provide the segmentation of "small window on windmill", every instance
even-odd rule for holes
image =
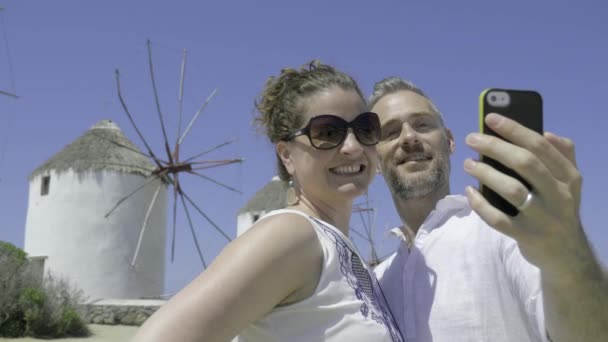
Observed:
[[[255,223],[260,217],[259,213],[255,213],[254,215],[253,213],[253,219],[252,223]]]
[[[43,176],[41,186],[41,196],[45,196],[46,195],[49,193],[50,185],[50,176]]]

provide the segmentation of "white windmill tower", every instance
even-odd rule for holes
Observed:
[[[38,168],[31,174],[24,250],[32,257],[46,258],[44,269],[58,275],[65,276],[78,285],[91,299],[104,298],[136,298],[157,296],[163,293],[165,261],[167,187],[158,179],[147,181],[154,167],[132,142],[126,138],[118,126],[109,119],[96,124],[84,134]],[[107,218],[101,213],[114,205],[124,194],[126,189],[141,188],[139,192],[118,208]],[[137,264],[132,268],[130,262],[137,247],[141,223],[148,214],[147,232],[142,241]]]
[[[242,234],[254,223],[261,217],[267,213],[273,210],[285,208],[287,205],[287,182],[280,180],[278,176],[275,177],[261,189],[249,200],[245,206],[238,211],[237,216],[237,237]]]

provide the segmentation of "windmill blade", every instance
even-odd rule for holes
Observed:
[[[212,168],[231,164],[235,163],[239,163],[243,161],[245,159],[241,158],[234,158],[236,159],[223,160],[205,161],[201,162],[197,162],[191,163],[192,165],[203,164],[210,164],[212,165],[198,167],[196,168],[192,168],[192,170],[200,170]]]
[[[208,97],[196,113],[192,120],[191,120],[184,133],[180,138],[178,141],[178,145],[182,145],[181,144],[185,138],[189,133],[190,129],[201,113],[210,101],[215,95],[216,94],[218,89],[217,88],[213,90],[213,91]]]
[[[242,195],[244,193],[232,187],[213,179],[214,178],[212,178],[196,172],[194,171],[187,171],[192,174],[200,177],[206,180],[215,184],[223,187],[231,191],[238,193]]]
[[[153,90],[154,97],[159,118],[163,135],[165,146],[166,152],[168,156],[170,163],[173,163],[171,152],[169,146],[163,117],[161,109],[155,80],[152,59],[151,42],[148,38],[147,42],[148,60],[149,68]]]
[[[376,229],[375,230],[376,226],[377,212],[375,209],[371,215],[371,229],[372,233],[375,233]]]
[[[367,263],[373,267],[379,264],[380,262],[380,260],[376,251],[374,247],[372,245],[371,256],[371,260]]]
[[[192,200],[187,194],[180,189],[180,194],[184,196],[190,203],[207,221],[222,235],[228,240],[226,241],[231,241],[232,239],[226,235],[224,231],[203,212]]]
[[[175,147],[177,151],[179,144],[179,138],[181,134],[182,114],[183,96],[184,90],[185,72],[187,56],[187,51],[185,48],[183,51],[183,55],[181,68],[180,81],[180,85],[178,97],[178,128],[176,136],[176,142]]]
[[[20,97],[15,94],[0,90],[0,95],[3,95],[15,98],[16,99],[17,99]]]
[[[377,212],[375,208],[369,208],[371,209],[367,214],[367,221],[368,229],[370,236],[374,236],[373,235],[375,231],[375,219]],[[367,201],[369,207],[369,197]],[[370,195],[365,195],[368,196]]]
[[[112,209],[106,213],[104,217],[107,218],[115,209],[119,207],[121,203],[122,203],[129,198],[139,191],[148,184],[155,180],[158,176],[152,175],[146,178],[150,178],[130,193],[119,200]]]
[[[363,216],[362,211],[358,211],[359,216],[364,227],[364,229],[367,234],[369,234],[367,227],[367,225]]]
[[[11,85],[11,91],[15,92],[15,80],[11,55],[11,51],[10,51],[8,38],[6,26],[4,20],[4,16],[0,14],[0,22],[3,34],[5,48],[7,60],[9,74],[9,78]],[[11,97],[16,99],[20,98],[14,93],[0,90],[0,95]],[[5,9],[2,7],[0,7],[0,13]]]
[[[366,218],[363,214],[363,211],[359,211],[359,215],[365,231],[368,236],[371,236],[372,232],[371,231],[369,216],[369,213],[374,210],[372,209],[370,209],[365,211],[367,215],[367,217]]]
[[[162,182],[159,182],[159,185],[156,190],[151,201],[146,213],[140,232],[135,252],[131,263],[131,267],[135,267],[135,265],[139,252],[147,224],[153,207],[156,202],[159,193],[162,187]]]
[[[368,235],[370,234],[369,225],[369,219],[367,221],[366,219],[363,215],[364,211],[367,215],[368,213],[368,219],[369,217],[369,213],[374,211],[374,209],[370,208],[363,208],[359,205],[356,205],[353,209],[353,213],[358,213],[365,230],[365,231]]]
[[[177,204],[177,199],[179,184],[178,174],[173,175],[175,179],[176,180],[172,181],[173,187],[174,200],[173,201],[173,213],[172,232],[172,236],[171,257],[171,262],[175,261],[174,260],[175,249],[176,233],[176,226]]]
[[[371,227],[372,235],[373,237],[373,233],[375,233],[376,229],[375,231],[376,224],[377,212],[375,209],[372,215],[372,220]],[[380,260],[378,256],[376,248],[374,243],[372,239],[372,250],[373,254],[372,257],[375,258],[375,259],[378,263]]]
[[[354,233],[356,235],[360,238],[364,240],[369,242],[368,236],[367,238],[366,236],[355,229],[354,228],[350,228],[350,232]]]
[[[184,209],[188,220],[191,233],[193,237],[198,254],[205,269],[207,268],[207,266],[199,245],[189,212],[184,199],[184,193],[178,187],[178,189],[183,206]]]
[[[230,140],[216,146],[210,149],[204,151],[184,161],[184,163],[190,162],[191,161],[201,156],[214,151],[218,149],[228,145],[237,141],[239,139],[237,138]]]
[[[375,209],[370,207],[369,195],[368,191],[365,195],[365,201],[364,203],[365,207],[363,208],[359,208],[358,212],[366,233],[370,238],[371,240],[372,234],[371,219],[370,215],[375,212]],[[363,211],[366,215],[364,216]]]
[[[380,260],[378,257],[378,255],[373,238],[370,237],[370,250],[371,258],[370,263],[373,264],[377,264]]]
[[[120,84],[120,74],[117,68],[115,72],[116,76],[118,96],[122,106],[129,119],[130,122],[147,149],[149,154],[151,155],[158,167],[161,167],[160,161],[155,155],[147,142],[141,133],[139,129],[135,123],[130,113],[122,96]]]

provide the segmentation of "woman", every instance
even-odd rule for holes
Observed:
[[[280,178],[290,183],[288,194],[289,208],[271,212],[253,225],[247,232],[227,246],[205,272],[174,297],[147,321],[138,332],[133,341],[226,341],[238,334],[238,341],[403,341],[375,280],[347,237],[353,200],[365,192],[375,174],[377,158],[375,147],[381,133],[377,114],[367,112],[361,91],[352,78],[330,66],[314,61],[299,70],[284,68],[279,76],[270,78],[256,105],[260,115],[257,120],[265,129],[270,140],[276,147]]]

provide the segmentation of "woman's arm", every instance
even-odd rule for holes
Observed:
[[[323,253],[314,229],[306,218],[296,215],[283,214],[270,217],[261,221],[240,237],[227,245],[206,271],[176,295],[145,322],[132,341],[136,342],[169,341],[226,341],[235,336],[249,324],[270,311],[292,293],[316,286],[321,273]]]

